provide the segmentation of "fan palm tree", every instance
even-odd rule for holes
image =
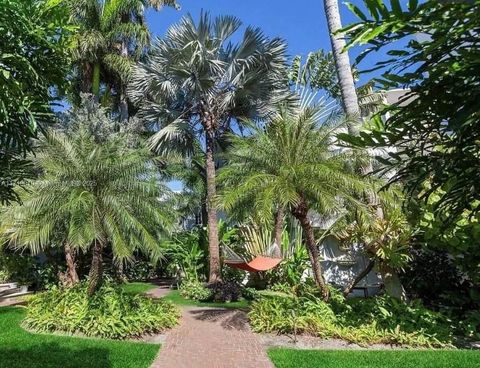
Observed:
[[[161,129],[152,137],[151,148],[159,153],[178,152],[188,156],[194,153],[192,142],[201,138],[205,156],[209,250],[210,265],[209,281],[213,282],[220,278],[220,271],[217,214],[213,201],[216,194],[216,166],[215,155],[217,139],[234,124],[245,118],[258,118],[268,114],[273,104],[284,90],[285,62],[285,43],[279,39],[268,40],[258,28],[247,27],[238,45],[229,41],[242,23],[235,17],[221,16],[212,21],[207,13],[202,13],[197,24],[189,15],[169,29],[164,39],[157,40],[146,63],[140,63],[135,69],[129,89],[132,100],[140,106],[140,115],[148,121],[156,123]]]
[[[220,196],[220,203],[227,211],[243,204],[246,197],[250,200],[249,205],[252,210],[270,216],[273,208],[281,207],[289,210],[299,222],[303,230],[315,281],[325,299],[328,299],[328,290],[325,283],[319,261],[319,251],[315,240],[313,228],[308,213],[314,211],[323,216],[331,216],[341,211],[346,203],[357,203],[353,196],[365,186],[363,180],[355,174],[350,159],[351,151],[343,152],[333,148],[334,133],[340,126],[332,121],[321,122],[324,111],[320,103],[315,103],[311,97],[304,97],[296,107],[285,103],[279,104],[277,113],[269,119],[265,129],[254,128],[254,134],[245,138],[233,137],[233,147],[228,155],[229,163],[220,172],[219,178],[224,186]]]
[[[150,33],[147,26],[144,13],[148,6],[158,10],[164,5],[178,7],[176,0],[70,0],[71,15],[74,22],[79,29],[73,41],[73,55],[79,69],[81,84],[80,90],[85,93],[92,93],[99,98],[101,81],[106,84],[105,100],[109,98],[112,91],[117,95],[120,120],[124,122],[128,117],[128,107],[126,93],[126,86],[130,75],[131,65],[143,55],[150,42]]]
[[[92,255],[88,291],[91,296],[102,282],[102,253],[105,245],[111,245],[116,262],[132,259],[134,250],[138,250],[156,260],[163,255],[159,243],[160,237],[168,232],[173,222],[171,209],[161,199],[168,195],[168,190],[159,184],[153,166],[144,150],[128,150],[122,143],[121,136],[102,142],[96,141],[88,126],[83,125],[70,134],[51,130],[40,143],[32,160],[36,168],[42,175],[23,192],[23,203],[4,209],[1,214],[1,236],[13,247],[31,249],[33,253],[37,253],[53,242],[60,241],[65,249],[67,262],[71,249],[90,251]],[[73,277],[71,268],[68,273]]]

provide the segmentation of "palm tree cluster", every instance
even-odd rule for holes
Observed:
[[[20,191],[22,203],[2,209],[1,234],[12,247],[31,249],[35,254],[53,243],[64,249],[70,283],[78,282],[74,258],[78,252],[89,253],[91,257],[89,294],[95,293],[102,280],[102,258],[106,248],[112,249],[116,264],[132,259],[135,250],[156,260],[163,255],[162,240],[172,229],[178,212],[196,214],[198,223],[206,226],[208,235],[209,282],[221,281],[221,269],[218,210],[223,209],[238,222],[249,216],[273,226],[276,243],[281,244],[285,213],[293,216],[301,226],[316,283],[327,300],[329,292],[321,271],[318,243],[312,224],[312,215],[328,218],[337,216],[346,208],[360,206],[372,189],[358,168],[359,159],[355,151],[338,147],[336,135],[339,131],[356,129],[358,121],[352,124],[353,114],[344,98],[347,120],[313,93],[290,91],[285,42],[278,38],[270,38],[254,27],[243,28],[240,20],[231,16],[212,17],[204,11],[197,20],[187,15],[169,29],[164,37],[156,39],[149,50],[150,34],[145,22],[145,11],[148,7],[177,6],[174,0],[82,0],[68,2],[72,21],[77,30],[73,38],[73,59],[81,91],[94,94],[91,99],[80,96],[81,104],[74,107],[63,124],[46,130],[31,159],[38,178]],[[173,178],[182,180],[186,189],[172,201],[170,192],[162,183]],[[135,134],[135,146],[131,146],[129,134]],[[343,97],[345,84],[340,83]],[[108,112],[98,106],[109,106]],[[135,112],[135,118],[127,120]]]
[[[98,141],[91,129],[88,119],[68,132],[49,130],[36,148],[36,155],[30,158],[39,174],[39,178],[25,188],[22,194],[22,203],[4,209],[1,214],[2,238],[15,248],[29,248],[35,254],[56,243],[64,247],[68,268],[68,275],[72,283],[79,281],[75,269],[74,253],[79,251],[90,252],[92,258],[89,277],[89,293],[93,294],[102,282],[102,253],[107,245],[112,247],[116,263],[130,259],[136,249],[156,260],[163,255],[159,240],[172,229],[174,217],[166,201],[169,190],[158,182],[154,168],[145,150],[130,150],[122,143],[123,137],[110,136],[106,141]]]
[[[195,145],[204,149],[205,163],[210,269],[209,281],[213,282],[220,278],[220,264],[217,219],[217,211],[213,201],[216,195],[216,154],[220,137],[231,130],[245,118],[262,118],[270,113],[274,104],[284,92],[285,44],[281,39],[268,40],[258,28],[247,27],[238,45],[230,42],[231,37],[239,30],[241,23],[239,19],[229,16],[222,16],[212,20],[207,13],[202,13],[197,24],[190,16],[185,17],[177,24],[171,27],[164,38],[156,41],[146,62],[138,64],[134,71],[129,91],[133,102],[140,106],[140,117],[160,128],[150,141],[150,147],[159,154],[167,154],[172,152],[192,157]]]
[[[101,85],[103,84],[102,98],[105,104],[115,99],[114,105],[117,106],[121,122],[129,118],[126,88],[130,75],[132,65],[144,55],[149,45],[151,36],[145,20],[145,10],[149,7],[159,10],[163,5],[179,7],[175,0],[108,0],[104,1],[94,0],[68,0],[73,24],[79,28],[73,39],[73,58],[77,68],[79,88],[83,93],[91,93],[99,99],[101,94]]]

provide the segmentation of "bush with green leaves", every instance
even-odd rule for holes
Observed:
[[[331,290],[332,298],[327,304],[317,295],[304,290],[296,294],[282,287],[282,291],[271,292],[253,303],[249,316],[253,330],[257,332],[293,333],[298,334],[305,333],[324,338],[338,338],[362,345],[380,343],[420,347],[441,347],[450,346],[453,340],[453,329],[450,321],[444,316],[426,308],[419,302],[403,303],[387,296],[378,297],[367,299],[344,299],[340,292]]]
[[[209,300],[212,296],[212,291],[205,287],[203,283],[195,280],[191,280],[187,279],[181,285],[179,289],[182,296],[187,299],[191,299],[195,300],[204,301]]]
[[[179,318],[179,311],[172,303],[160,299],[156,300],[138,295],[132,295],[125,293],[118,287],[112,284],[105,284],[91,297],[87,297],[87,286],[84,282],[71,288],[66,289],[60,288],[53,288],[47,292],[41,293],[33,297],[28,306],[26,317],[22,323],[25,328],[38,332],[57,332],[107,338],[120,339],[152,333],[156,333],[175,326]]]

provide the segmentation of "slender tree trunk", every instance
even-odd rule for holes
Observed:
[[[299,221],[304,233],[308,252],[310,261],[312,266],[312,270],[314,275],[314,279],[316,284],[320,290],[325,301],[329,300],[329,291],[327,287],[326,283],[323,277],[322,270],[320,262],[320,257],[318,248],[315,240],[314,235],[313,229],[307,216],[308,212],[308,207],[305,201],[303,199],[302,202],[293,209],[292,213]]]
[[[92,86],[92,93],[95,97],[96,101],[100,100],[99,99],[100,93],[100,65],[99,63],[95,63],[93,67]]]
[[[93,296],[94,294],[102,284],[103,274],[103,266],[102,261],[103,245],[101,241],[95,239],[93,244],[92,251],[92,260],[89,275],[88,291],[87,289],[88,296]]]
[[[370,260],[366,268],[359,274],[344,288],[343,293],[345,297],[349,295],[353,288],[365,277],[371,272],[375,264],[375,260]]]
[[[120,93],[119,100],[119,109],[120,121],[121,123],[127,121],[129,116],[128,108],[128,104],[126,92],[126,87],[127,87],[123,80],[120,80],[119,93]],[[122,41],[122,45],[121,54],[122,57],[128,58],[128,49],[127,45],[125,41]]]
[[[82,74],[82,79],[80,85],[81,92],[86,93],[91,93],[92,91],[93,70],[91,64],[87,62],[85,62],[84,64],[83,62],[83,67],[81,72]]]
[[[282,256],[281,252],[282,240],[282,236],[284,221],[284,211],[283,209],[280,205],[277,210],[277,212],[275,216],[275,227],[274,231],[275,241],[277,248],[275,252],[275,256],[279,258]]]
[[[338,4],[338,0],[324,0],[324,6],[329,30],[332,49],[339,81],[343,104],[346,115],[351,122],[348,124],[349,134],[358,134],[358,126],[357,122],[360,117],[360,110],[349,58],[348,53],[344,49],[346,43],[344,39],[344,35],[335,33],[342,28]]]
[[[218,225],[217,212],[214,204],[214,200],[216,195],[216,173],[214,157],[215,146],[215,134],[212,119],[208,117],[205,125],[206,137],[206,170],[207,192],[207,206],[208,228],[209,256],[209,283],[217,282],[221,278],[219,246],[218,231]]]
[[[67,243],[65,243],[64,248],[65,257],[66,261],[67,269],[67,276],[69,285],[73,285],[79,282],[79,278],[76,270],[75,253],[71,246]]]

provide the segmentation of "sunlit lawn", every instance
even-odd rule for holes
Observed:
[[[126,293],[131,294],[140,294],[145,293],[153,289],[158,286],[153,284],[144,282],[127,282],[129,283],[122,284],[121,287]]]
[[[268,353],[276,368],[476,368],[480,367],[480,352],[465,350],[373,350],[368,351],[338,350],[306,350],[284,349],[271,349]]]
[[[34,334],[27,332],[19,326],[26,310],[16,307],[0,307],[0,368],[23,368],[27,367],[44,368],[92,368],[146,368],[151,365],[159,349],[159,345],[142,343],[86,338],[82,338],[54,335]]]

